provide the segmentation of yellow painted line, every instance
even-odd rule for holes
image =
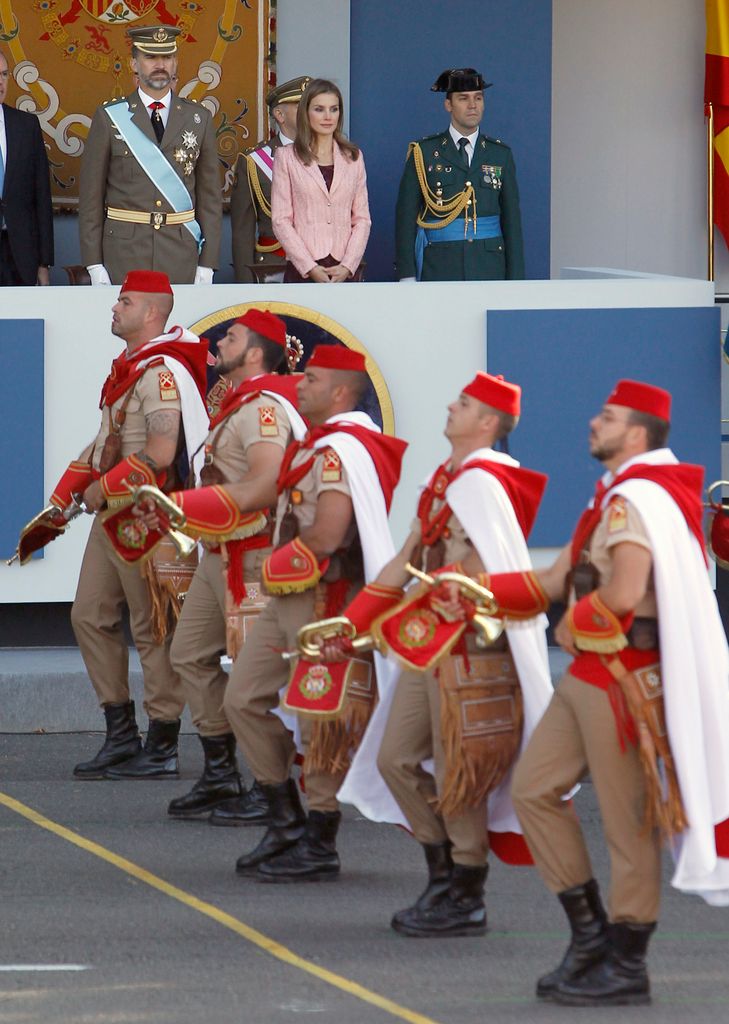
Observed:
[[[413,1024],[439,1024],[432,1019],[410,1010],[344,977],[317,965],[299,956],[284,946],[229,914],[169,883],[125,858],[55,822],[5,793],[0,792],[0,803],[35,824],[108,863],[190,908],[199,912],[232,931],[279,960],[308,974],[366,1003],[373,1005],[395,1017]]]

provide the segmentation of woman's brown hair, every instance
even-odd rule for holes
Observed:
[[[304,165],[309,165],[314,157],[312,148],[313,134],[309,121],[308,111],[312,102],[317,96],[327,93],[334,94],[337,98],[339,106],[339,116],[337,126],[333,134],[333,139],[348,156],[353,161],[358,159],[360,151],[358,147],[344,136],[342,131],[343,119],[343,102],[342,95],[338,87],[331,81],[323,79],[312,79],[305,91],[298,106],[297,115],[297,131],[294,146],[297,155]]]

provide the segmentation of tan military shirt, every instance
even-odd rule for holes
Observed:
[[[300,531],[312,525],[315,519],[317,503],[320,495],[328,491],[336,491],[352,497],[346,470],[334,449],[328,447],[316,450],[316,455],[312,467],[291,491],[285,491],[279,497],[277,509],[277,521],[274,546],[278,543],[278,536],[282,519],[289,509],[294,513],[298,522]],[[301,449],[290,464],[292,470],[311,459],[311,449]],[[356,530],[354,519],[344,542],[345,547],[350,543]]]
[[[140,451],[144,448],[147,436],[146,418],[153,413],[159,411],[181,411],[181,403],[179,393],[173,373],[164,365],[156,365],[148,368],[135,384],[125,410],[125,418],[121,428],[121,454],[123,458]],[[110,432],[112,422],[128,396],[128,391],[110,407],[103,406],[101,427],[94,443],[92,466],[98,470],[105,441]]]
[[[604,510],[600,521],[592,536],[590,544],[590,560],[600,574],[600,585],[607,584],[611,579],[613,568],[611,550],[619,544],[627,542],[652,550],[642,518],[636,509],[621,495],[616,495],[609,502]],[[657,606],[653,574],[651,570],[646,593],[635,609],[635,615],[639,617],[657,618]]]
[[[453,512],[447,521],[442,537],[444,544],[444,565],[462,561],[473,551],[473,546],[464,528]],[[416,516],[411,523],[411,532],[422,538],[422,530],[420,521]],[[434,517],[443,506],[443,501],[435,499],[430,514]]]
[[[247,402],[210,431],[206,444],[206,463],[211,463],[221,471],[227,482],[238,482],[249,472],[248,451],[252,445],[259,443],[272,443],[285,450],[290,440],[291,428],[289,418],[283,405],[269,395],[259,395]]]

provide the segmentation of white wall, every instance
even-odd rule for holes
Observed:
[[[704,3],[694,0],[553,0],[553,56],[551,252],[552,277],[565,265],[608,266],[698,278],[706,277],[706,156],[703,111],[704,50],[705,36]],[[729,288],[729,255],[720,237],[716,241],[717,291]]]
[[[403,541],[412,518],[418,483],[448,454],[443,432],[447,404],[484,363],[488,309],[540,309],[705,306],[713,304],[712,288],[705,282],[674,279],[589,279],[560,281],[435,283],[414,285],[368,283],[349,288],[332,288],[326,285],[268,285],[264,293],[255,285],[176,286],[173,322],[192,327],[204,318],[215,317],[207,325],[240,314],[239,303],[271,301],[305,307],[342,325],[359,340],[377,363],[387,385],[395,412],[395,432],[410,441],[391,515],[392,530],[398,545]],[[4,288],[2,315],[11,318],[42,317],[45,321],[44,425],[45,494],[49,494],[66,466],[95,435],[99,423],[98,394],[112,357],[120,351],[120,342],[109,333],[110,311],[116,288],[64,288],[50,289]],[[7,567],[0,559],[0,602],[71,601],[90,521],[84,517],[74,522],[66,535],[48,547],[44,559]],[[13,515],[8,485],[0,483],[0,503],[5,517]],[[458,310],[458,336],[444,357],[442,339],[453,337],[453,310]]]
[[[349,125],[350,47],[350,3],[346,0],[277,0],[277,80],[281,82],[303,74],[334,80],[343,94],[345,113],[345,133]]]

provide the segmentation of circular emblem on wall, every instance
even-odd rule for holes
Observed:
[[[251,308],[269,311],[284,319],[288,335],[294,336],[301,344],[303,354],[295,372],[302,372],[315,346],[322,344],[340,345],[352,349],[365,355],[370,387],[363,397],[358,408],[369,415],[385,433],[393,435],[395,427],[393,407],[389,392],[380,368],[360,340],[341,324],[317,310],[284,302],[265,301],[244,303],[219,310],[188,326],[191,331],[208,339],[211,353],[217,354],[217,341],[224,336],[231,323]],[[208,410],[211,416],[215,415],[227,389],[221,386],[222,379],[212,371],[208,380]]]

